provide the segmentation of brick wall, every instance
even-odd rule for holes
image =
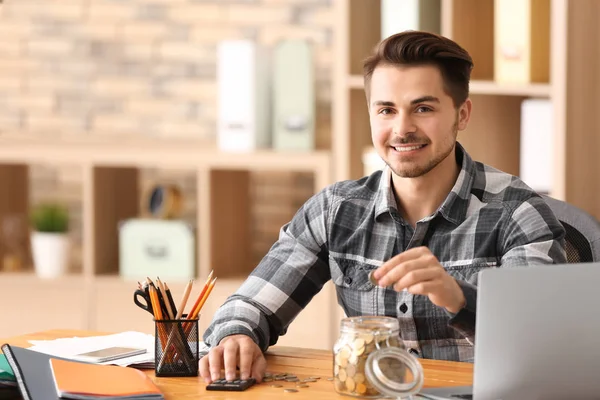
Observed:
[[[125,135],[146,135],[168,139],[191,138],[214,141],[216,122],[216,43],[224,39],[249,38],[267,46],[282,38],[307,38],[315,45],[317,92],[317,148],[329,147],[331,45],[332,39],[332,0],[22,0],[5,0],[0,7],[0,131],[13,131],[52,136],[61,132],[87,135],[112,135],[116,139]],[[68,202],[73,213],[73,236],[80,242],[81,189],[79,172],[71,168],[58,169],[35,165],[32,169],[32,203],[47,198],[61,198]],[[169,174],[164,171],[144,170],[142,187],[153,181],[179,182],[186,191],[186,218],[194,219],[195,179],[186,173]],[[267,186],[269,181],[259,176],[255,181]],[[306,198],[311,190],[309,186],[299,198]],[[256,210],[256,220],[260,221],[261,207]]]

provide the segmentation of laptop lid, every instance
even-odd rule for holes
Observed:
[[[561,399],[600,398],[600,263],[585,264],[539,265],[522,268],[498,268],[482,270],[479,274],[475,346],[474,385],[474,398],[478,400],[497,399]]]

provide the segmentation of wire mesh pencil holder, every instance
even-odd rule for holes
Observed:
[[[199,319],[181,319],[177,320],[155,320],[155,375],[165,377],[187,377],[198,376],[199,348]]]

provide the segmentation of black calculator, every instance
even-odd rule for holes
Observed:
[[[256,383],[255,378],[249,378],[244,380],[240,379],[236,379],[231,381],[227,381],[226,379],[222,379],[216,380],[206,386],[206,390],[221,391],[244,391]]]

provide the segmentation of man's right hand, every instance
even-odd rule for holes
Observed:
[[[222,339],[218,346],[212,348],[206,356],[202,357],[199,363],[200,374],[205,380],[208,383],[222,378],[221,371],[225,369],[225,379],[230,380],[234,380],[236,376],[236,367],[239,366],[241,379],[255,378],[257,382],[261,382],[266,370],[266,361],[261,350],[258,346],[249,336],[240,334],[228,336]]]

